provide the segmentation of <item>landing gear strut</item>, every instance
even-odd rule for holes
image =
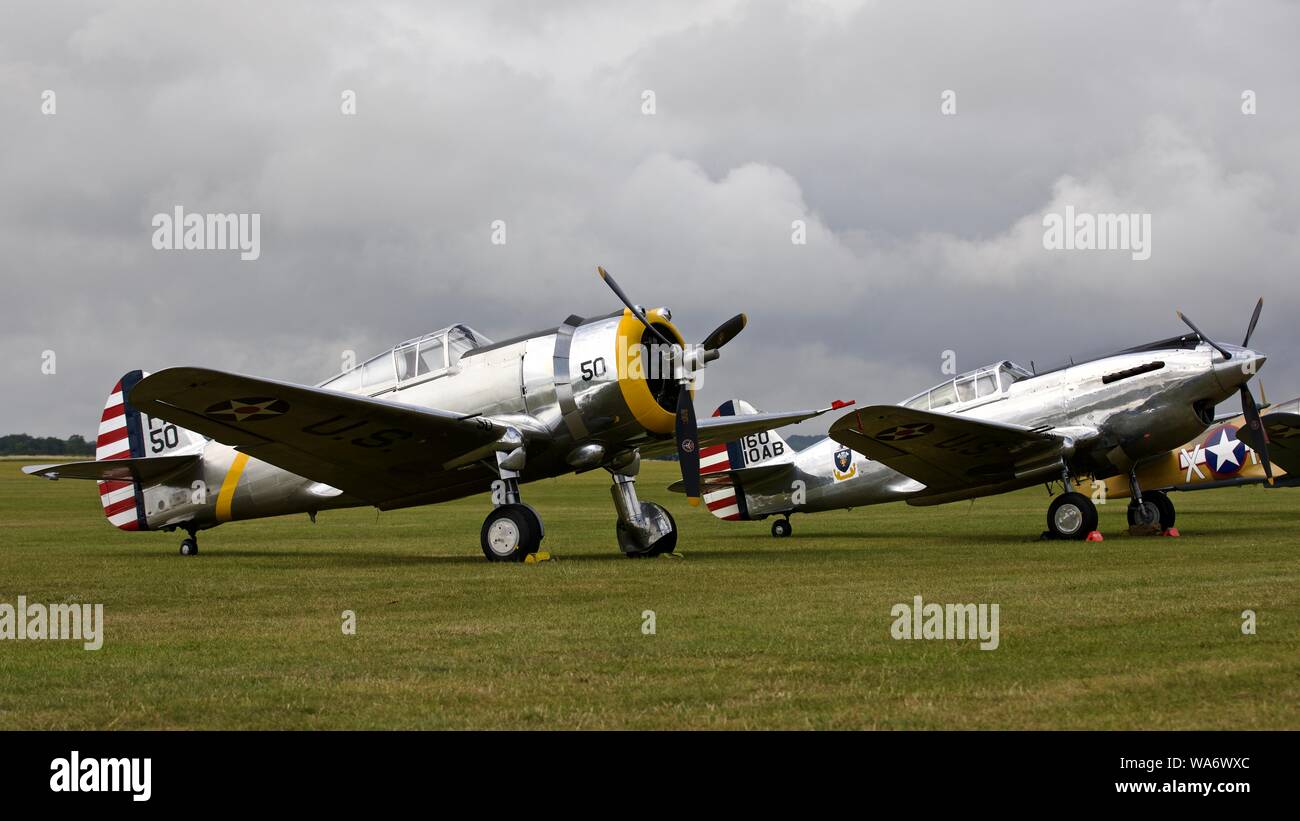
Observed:
[[[520,445],[509,452],[497,451],[497,467],[500,484],[493,488],[494,498],[500,500],[496,508],[486,517],[481,530],[481,548],[486,558],[493,562],[523,562],[528,556],[537,552],[544,537],[544,528],[540,517],[534,509],[521,501],[518,478],[524,466],[525,452]]]
[[[199,550],[197,540],[197,530],[187,530],[187,537],[180,543],[179,554],[183,556],[193,556],[198,554]]]
[[[637,496],[635,486],[640,464],[639,453],[633,453],[630,458],[625,459],[622,464],[609,467],[614,481],[611,491],[618,516],[616,534],[620,550],[629,558],[651,557],[675,552],[678,530],[674,519],[666,509],[656,503],[640,501]]]
[[[1174,526],[1175,516],[1174,504],[1163,491],[1150,491],[1143,493],[1138,482],[1135,469],[1129,475],[1130,492],[1132,499],[1128,505],[1127,518],[1130,527],[1145,527],[1156,526],[1163,532],[1169,531]]]
[[[1148,491],[1142,495],[1141,502],[1131,501],[1128,507],[1128,522],[1131,527],[1137,526],[1158,525],[1162,532],[1170,530],[1173,526],[1176,518],[1174,504],[1164,492],[1158,491]]]

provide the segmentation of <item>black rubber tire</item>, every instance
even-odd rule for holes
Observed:
[[[1135,501],[1131,501],[1127,508],[1127,520],[1130,527],[1149,525],[1159,525],[1161,521],[1161,511],[1151,492],[1143,493],[1143,500],[1140,506]]]
[[[1152,501],[1159,510],[1159,520],[1162,531],[1171,529],[1175,525],[1176,513],[1174,503],[1164,491],[1151,491],[1144,494],[1144,501]]]
[[[183,556],[192,556],[197,555],[199,551],[196,539],[191,537],[183,540],[180,546],[179,553]]]
[[[1088,534],[1096,530],[1098,523],[1098,514],[1095,504],[1086,496],[1076,492],[1069,492],[1056,497],[1049,507],[1047,514],[1047,524],[1049,532],[1057,539],[1084,540]],[[1071,518],[1076,522],[1074,529],[1065,528]],[[1077,515],[1070,517],[1071,509]],[[1058,518],[1062,520],[1058,525]]]
[[[660,513],[667,518],[671,526],[671,531],[644,550],[630,552],[623,550],[625,556],[629,558],[646,558],[674,552],[677,544],[679,531],[674,518],[666,508],[655,502],[641,502],[643,515],[652,516]],[[620,534],[625,529],[620,521],[616,526],[616,532]],[[624,545],[623,540],[619,539],[621,551]]]
[[[494,562],[523,562],[529,554],[536,552],[540,546],[541,534],[539,519],[532,510],[522,505],[508,504],[497,507],[485,518],[481,531],[481,549],[488,560]],[[493,529],[500,522],[500,527]]]
[[[784,538],[789,537],[792,533],[792,525],[788,519],[779,519],[773,522],[771,529],[772,536],[778,538]]]

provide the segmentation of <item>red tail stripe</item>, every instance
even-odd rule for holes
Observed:
[[[102,447],[126,438],[128,434],[128,428],[124,426],[123,427],[101,434],[98,438],[96,443],[97,447]]]
[[[110,517],[127,510],[134,510],[136,502],[134,496],[132,496],[120,501],[104,507],[104,516]]]
[[[101,496],[131,485],[132,482],[113,480],[99,482],[99,488]]]
[[[105,422],[120,416],[124,415],[125,408],[125,404],[118,404],[104,409],[100,422]]]

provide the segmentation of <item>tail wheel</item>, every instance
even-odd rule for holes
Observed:
[[[1097,529],[1098,515],[1096,507],[1088,497],[1076,492],[1069,492],[1056,497],[1049,507],[1047,514],[1047,526],[1052,535],[1060,539],[1079,540],[1085,539],[1089,533]]]
[[[773,537],[782,538],[792,535],[792,526],[789,519],[777,519],[772,525],[771,532]]]
[[[539,548],[542,535],[541,521],[531,509],[521,504],[508,504],[497,507],[486,517],[481,530],[481,546],[486,559],[495,562],[522,562],[528,555],[536,552]]]
[[[678,530],[675,520],[665,507],[653,502],[641,502],[642,515],[648,519],[663,517],[659,521],[668,526],[668,532],[646,547],[640,547],[634,531],[619,521],[616,527],[617,538],[621,550],[629,558],[651,557],[674,552],[677,544]]]
[[[1159,523],[1162,530],[1168,530],[1174,526],[1176,517],[1174,504],[1164,491],[1151,491],[1143,494],[1144,501],[1151,501],[1159,511]]]
[[[188,537],[181,542],[179,552],[181,556],[193,556],[198,554],[198,547],[197,540],[193,537]]]

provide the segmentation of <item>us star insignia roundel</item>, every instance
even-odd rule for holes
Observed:
[[[252,397],[227,400],[213,405],[206,409],[205,414],[212,418],[227,421],[241,422],[261,420],[281,415],[289,410],[289,404],[283,400],[272,397]]]
[[[899,441],[921,437],[933,431],[935,426],[930,423],[914,423],[891,427],[879,432],[874,438],[884,441]]]
[[[1214,430],[1204,438],[1203,448],[1207,464],[1213,473],[1220,476],[1236,474],[1245,466],[1248,449],[1246,443],[1237,438],[1237,428],[1229,424]]]

